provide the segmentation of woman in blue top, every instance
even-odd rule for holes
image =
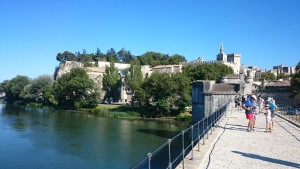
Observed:
[[[271,112],[271,123],[273,129],[274,127],[274,122],[275,112],[277,109],[277,105],[276,107],[275,100],[273,98],[269,97],[268,96],[267,103],[269,106],[269,108]]]

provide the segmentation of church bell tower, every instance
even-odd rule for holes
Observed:
[[[222,61],[227,62],[227,56],[224,52],[224,48],[223,43],[221,45],[220,52],[217,56],[217,61]]]

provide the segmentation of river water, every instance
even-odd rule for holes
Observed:
[[[124,169],[129,168],[137,162],[146,156],[147,153],[152,151],[185,128],[186,126],[162,122],[135,120],[128,120],[96,117],[92,115],[87,114],[62,111],[48,111],[33,109],[26,109],[7,104],[8,105],[0,104],[0,169],[97,169]]]

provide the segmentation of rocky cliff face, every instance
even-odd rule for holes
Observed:
[[[58,69],[57,69],[55,73],[55,77],[53,78],[57,79],[59,78],[64,74],[70,72],[71,69],[76,68],[80,68],[78,67],[82,68],[84,67],[80,62],[66,61],[65,62],[61,62]]]
[[[102,91],[102,81],[103,73],[105,72],[105,68],[95,67],[84,67],[83,63],[71,61],[67,61],[65,62],[61,62],[59,66],[55,72],[55,79],[59,79],[62,75],[71,71],[71,69],[76,68],[83,68],[86,70],[89,77],[89,78],[95,82],[99,89],[99,91]],[[103,98],[104,96],[104,92],[100,92],[100,97]]]

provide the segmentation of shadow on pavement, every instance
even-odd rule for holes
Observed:
[[[244,131],[247,132],[247,126],[243,125],[238,125],[230,124],[226,124],[226,125],[225,129],[230,130]],[[263,128],[259,128],[255,127],[256,131],[258,129],[265,129]]]
[[[227,125],[234,126],[238,126],[247,128],[247,125],[242,125],[230,124],[225,124]]]
[[[247,128],[246,127],[242,128],[238,127],[225,127],[226,130],[230,130],[243,131],[247,132]]]
[[[233,152],[241,155],[247,157],[255,159],[257,159],[265,161],[272,163],[274,163],[287,166],[291,167],[300,168],[300,164],[292,162],[282,160],[278,159],[277,159],[266,157],[259,155],[248,153],[246,153],[238,151],[231,151]]]

